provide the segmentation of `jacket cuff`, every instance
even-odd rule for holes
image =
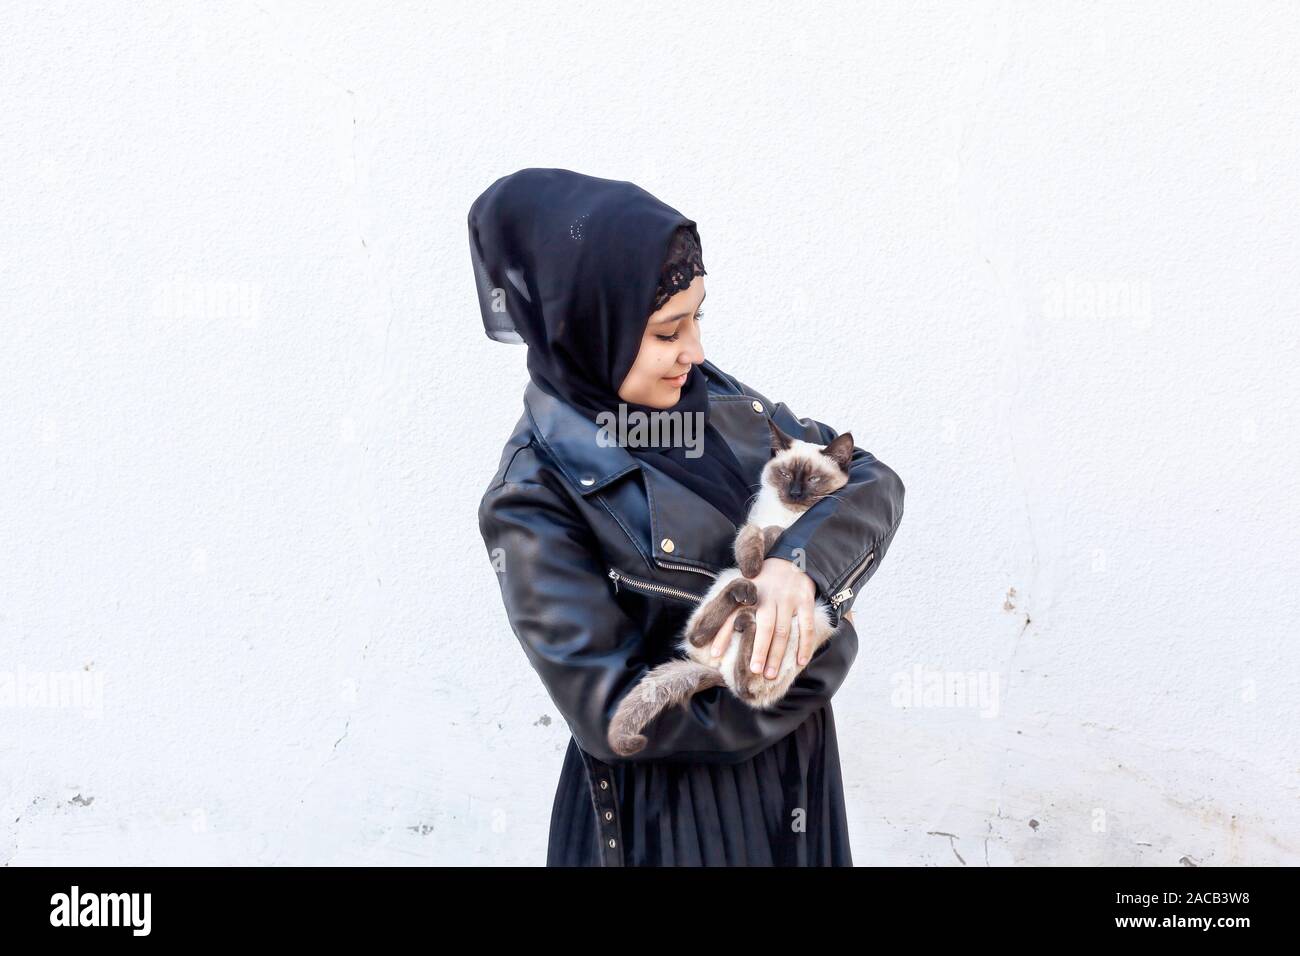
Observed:
[[[879,562],[891,543],[898,524],[850,562],[844,562],[842,551],[829,552],[817,536],[806,537],[800,531],[788,538],[783,534],[767,552],[766,557],[785,558],[803,570],[814,580],[817,596],[830,603],[831,625],[838,627],[845,612],[851,610],[866,583],[874,574]]]

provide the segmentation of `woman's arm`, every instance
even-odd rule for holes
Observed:
[[[616,601],[592,531],[573,509],[564,493],[534,481],[502,481],[486,492],[479,510],[480,530],[496,568],[509,623],[577,742],[587,752],[605,762],[667,760],[721,763],[744,762],[791,733],[813,712],[827,703],[845,678],[858,650],[858,637],[851,624],[819,648],[782,700],[770,710],[756,711],[722,687],[711,687],[694,695],[688,704],[664,711],[646,729],[648,746],[630,759],[613,754],[606,739],[609,723],[623,697],[649,669],[641,629]]]
[[[849,482],[833,496],[818,502],[795,521],[767,550],[765,556],[790,559],[814,580],[819,594],[828,599],[841,598],[832,608],[832,623],[836,625],[845,611],[849,610],[884,558],[903,516],[905,487],[896,472],[865,450],[855,446],[851,460]],[[783,402],[773,404],[740,382],[742,389],[764,400],[773,410],[773,419],[782,430],[795,437],[825,446],[840,433],[818,420],[797,417]]]

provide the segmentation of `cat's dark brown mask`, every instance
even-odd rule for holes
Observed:
[[[845,432],[824,446],[794,438],[787,434],[769,419],[772,455],[763,472],[763,481],[776,489],[783,504],[788,508],[799,511],[805,510],[841,488],[847,483],[854,447],[851,432]]]

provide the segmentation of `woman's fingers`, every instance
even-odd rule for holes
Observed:
[[[812,598],[801,602],[799,606],[799,620],[800,624],[798,665],[802,667],[807,664],[813,650],[813,646],[816,636],[814,630],[814,604]]]
[[[777,676],[786,651],[791,629],[791,622],[796,610],[795,605],[783,596],[777,602],[777,610],[773,638],[769,651],[766,658],[767,662],[765,677],[771,680]]]
[[[711,656],[719,659],[726,651],[730,643],[731,637],[734,631],[735,618],[741,608],[736,608],[725,620],[716,634],[711,646]]]
[[[755,611],[755,633],[754,644],[750,662],[750,670],[754,673],[761,673],[766,662],[768,649],[772,641],[775,612],[773,600],[761,600]]]
[[[751,672],[772,679],[778,678],[791,639],[794,622],[798,620],[797,650],[801,666],[811,658],[816,638],[814,626],[814,609],[815,586],[808,576],[783,559],[767,559],[759,576],[759,604],[753,609],[755,626],[754,641],[749,666]],[[725,653],[733,625],[734,611],[713,645],[717,654]]]

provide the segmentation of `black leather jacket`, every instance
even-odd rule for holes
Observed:
[[[652,667],[674,655],[674,638],[718,571],[733,564],[734,525],[705,500],[617,446],[600,446],[595,423],[529,383],[524,394],[525,408],[478,509],[480,529],[498,578],[509,623],[588,762],[662,761],[743,762],[780,740],[826,703],[842,683],[857,653],[858,637],[851,621],[819,649],[778,706],[762,712],[751,708],[720,686],[701,691],[686,706],[661,713],[647,729],[648,747],[629,759],[613,754],[606,741],[607,726],[622,696]],[[904,486],[896,473],[868,452],[855,447],[849,482],[840,492],[809,509],[768,550],[767,555],[797,560],[832,604],[832,620],[851,607],[884,558],[903,514]],[[770,456],[768,416],[788,434],[824,445],[839,433],[819,421],[797,417],[784,403],[774,403],[706,361],[697,367],[709,377],[710,419],[755,479]]]

